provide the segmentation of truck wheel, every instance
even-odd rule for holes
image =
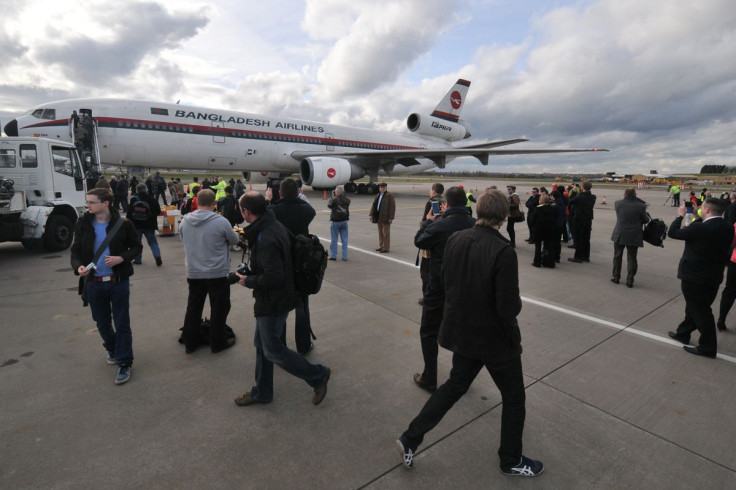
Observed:
[[[51,252],[65,250],[70,246],[73,238],[73,226],[70,220],[64,216],[58,215],[53,215],[48,218],[43,237],[43,245],[45,250]]]
[[[22,239],[20,243],[24,246],[23,247],[30,251],[37,251],[41,249],[42,244],[42,240],[40,239]]]

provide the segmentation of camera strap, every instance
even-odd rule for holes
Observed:
[[[114,237],[122,225],[124,219],[121,215],[112,228],[107,234],[104,240],[94,255],[92,262],[96,264],[99,259],[104,251],[109,245],[111,241]]]

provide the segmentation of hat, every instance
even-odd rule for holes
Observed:
[[[387,183],[383,182],[382,182],[377,185],[380,187],[387,187]]]
[[[457,188],[463,190],[464,190],[464,186],[462,185],[458,185]]]

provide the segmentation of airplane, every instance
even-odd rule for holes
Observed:
[[[97,162],[112,166],[241,171],[247,182],[262,182],[274,178],[282,178],[298,172],[304,183],[317,189],[329,189],[343,184],[347,192],[376,193],[379,170],[389,174],[416,174],[435,167],[444,168],[447,163],[458,157],[473,156],[486,166],[490,155],[530,154],[609,151],[604,149],[496,149],[529,140],[522,138],[482,143],[463,144],[471,135],[470,124],[459,118],[471,82],[459,78],[430,115],[411,113],[406,120],[409,133],[397,133],[248,113],[128,99],[85,98],[60,101],[39,105],[7,123],[4,129],[7,136],[36,136],[74,142],[72,111],[90,114],[94,122],[94,148]],[[367,175],[369,184],[357,184],[353,181]]]

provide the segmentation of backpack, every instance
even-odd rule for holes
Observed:
[[[201,320],[200,328],[199,337],[198,341],[200,345],[210,345],[210,323],[209,319],[205,317],[205,318]],[[232,328],[226,324],[224,327],[224,340],[236,337],[234,332]],[[184,326],[179,329],[182,333],[177,341],[181,344],[185,343],[183,336]]]
[[[301,234],[293,237],[292,244],[292,260],[295,286],[296,290],[304,294],[315,294],[319,292],[324,276],[327,265],[327,253],[319,238],[315,235],[309,234]]]
[[[667,226],[662,219],[654,218],[644,225],[643,232],[643,240],[648,243],[655,246],[663,247],[663,242],[667,235]]]
[[[152,213],[149,204],[139,198],[132,206],[130,210],[130,215],[132,220],[141,222],[148,221],[152,217]]]

